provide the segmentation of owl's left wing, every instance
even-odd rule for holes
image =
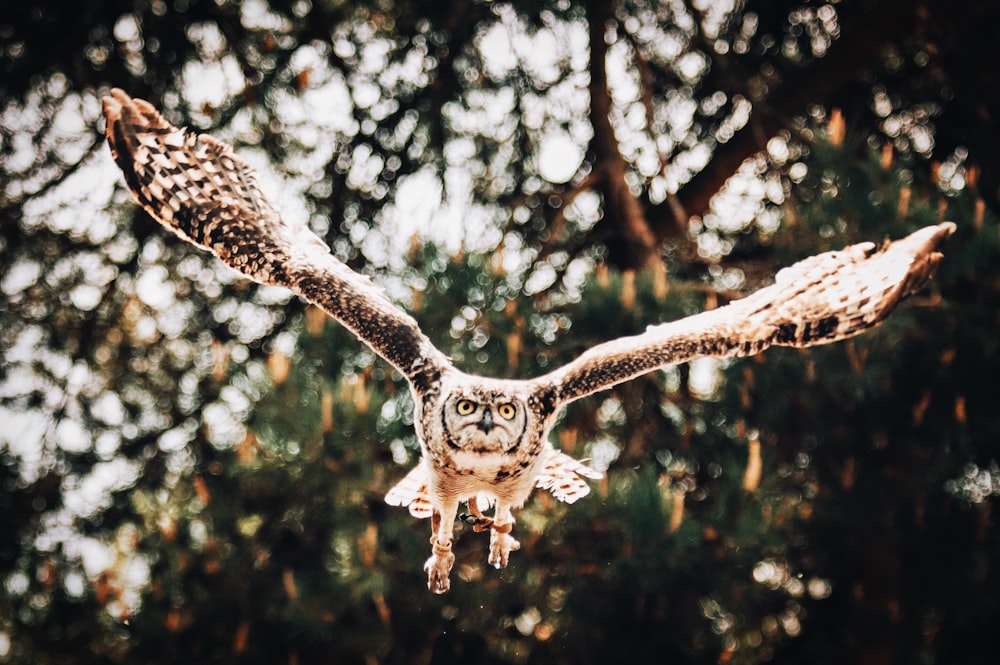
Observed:
[[[645,333],[600,344],[558,369],[535,380],[542,390],[550,394],[558,406],[664,366],[681,363],[699,357],[733,357],[751,355],[773,345],[804,347],[842,340],[876,326],[889,315],[903,298],[918,291],[930,279],[942,257],[937,250],[955,229],[955,224],[947,222],[921,229],[876,251],[873,243],[863,243],[807,258],[779,272],[774,284],[720,308],[649,328]]]
[[[115,88],[103,101],[107,124],[106,135],[113,155],[134,197],[151,216],[184,240],[208,250],[253,281],[287,287],[324,309],[376,352],[402,372],[417,390],[452,365],[421,331],[414,319],[391,302],[368,278],[353,271],[331,254],[328,246],[301,221],[284,219],[258,188],[256,172],[234,154],[232,147],[207,135],[200,135],[172,125],[149,104]]]

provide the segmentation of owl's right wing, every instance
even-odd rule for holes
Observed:
[[[556,407],[665,366],[686,362],[698,357],[733,357],[751,355],[773,345],[805,347],[839,341],[876,326],[889,315],[903,298],[918,291],[931,278],[943,256],[937,251],[955,229],[954,223],[946,222],[917,231],[876,251],[873,243],[863,243],[807,258],[779,272],[774,284],[723,307],[652,327],[643,334],[616,339],[596,346],[569,363],[534,381]]]
[[[106,136],[114,157],[134,197],[150,215],[181,238],[210,251],[245,276],[259,283],[285,286],[325,310],[403,374],[418,391],[452,364],[423,334],[414,319],[391,302],[368,278],[356,273],[332,255],[327,245],[303,223],[283,219],[258,188],[256,173],[223,142],[170,125],[148,102],[132,98],[118,88],[103,100],[107,123]]]

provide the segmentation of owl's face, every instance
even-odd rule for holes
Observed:
[[[481,453],[513,452],[525,435],[527,423],[527,409],[523,400],[500,391],[474,391],[460,390],[451,394],[444,402],[443,422],[448,444],[463,451]]]

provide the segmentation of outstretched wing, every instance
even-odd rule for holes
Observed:
[[[643,334],[614,340],[594,347],[566,365],[537,379],[538,385],[551,394],[558,405],[607,388],[663,366],[680,363],[702,356],[729,357],[752,355],[772,345],[803,347],[839,341],[878,325],[903,298],[917,291],[930,279],[942,257],[937,250],[956,227],[948,222],[924,228],[877,251],[872,243],[864,243],[810,257],[778,272],[775,283],[727,306],[672,322],[651,327]]]
[[[210,251],[250,279],[260,283],[285,286],[324,309],[399,370],[419,389],[451,364],[420,330],[415,320],[392,303],[369,279],[351,270],[331,254],[327,245],[303,223],[283,219],[258,188],[256,173],[235,155],[231,147],[209,136],[196,134],[170,124],[146,101],[131,98],[118,88],[103,100],[107,125],[106,134],[113,155],[134,197],[150,215],[181,238]]]

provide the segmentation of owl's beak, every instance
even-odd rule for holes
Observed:
[[[483,416],[481,420],[477,425],[479,429],[485,433],[489,433],[489,431],[493,428],[494,424],[492,413],[490,409],[486,408],[484,411]]]

